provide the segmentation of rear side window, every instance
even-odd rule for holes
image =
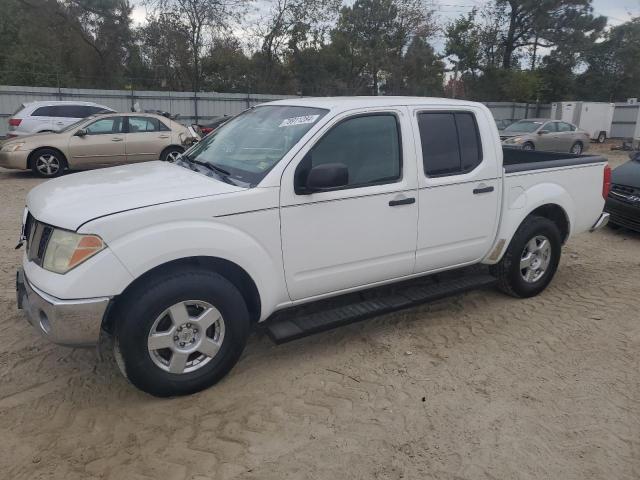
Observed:
[[[31,116],[44,117],[50,117],[54,116],[53,106],[42,106],[44,107],[39,107],[37,108],[32,112]]]
[[[427,176],[432,177],[455,175],[466,173],[477,167],[482,161],[482,150],[478,128],[473,114],[469,112],[430,112],[418,114],[418,123],[421,141],[424,171]]]
[[[573,125],[563,122],[558,122],[557,124],[558,130],[558,132],[570,132],[575,130],[575,128]]]
[[[156,131],[165,130],[160,127],[161,123],[158,119],[151,117],[128,117],[129,125],[129,133],[158,132]]]

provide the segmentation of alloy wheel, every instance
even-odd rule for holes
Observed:
[[[530,240],[525,246],[520,259],[520,272],[523,279],[529,283],[534,283],[540,280],[548,270],[551,260],[552,248],[549,239],[543,235],[538,235]]]
[[[221,313],[213,306],[206,302],[198,300],[189,300],[174,304],[159,315],[154,322],[149,333],[147,343],[148,351],[152,360],[159,368],[170,373],[181,374],[193,372],[203,367],[213,359],[221,348],[225,334],[225,324]]]

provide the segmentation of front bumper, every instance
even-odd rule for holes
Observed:
[[[611,223],[623,227],[640,232],[640,203],[636,203],[624,202],[609,196],[606,203],[605,211],[611,214]]]
[[[603,212],[598,219],[595,224],[591,227],[590,232],[593,232],[600,229],[604,227],[608,224],[610,216],[610,214],[606,212]]]
[[[29,322],[35,328],[46,338],[54,343],[67,346],[93,346],[98,343],[102,321],[110,301],[110,297],[70,300],[62,300],[46,294],[30,284],[22,269],[17,272],[16,281],[16,288],[18,308],[23,309]]]
[[[28,158],[30,152],[26,151],[18,150],[20,151],[8,152],[0,152],[0,167],[11,169],[16,169],[27,170]]]

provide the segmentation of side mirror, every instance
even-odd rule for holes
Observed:
[[[83,137],[87,135],[87,130],[85,129],[79,129],[74,135],[76,136]]]
[[[330,190],[347,185],[349,181],[348,176],[348,170],[347,166],[341,163],[329,163],[316,166],[310,170],[306,180],[306,193],[320,192]]]
[[[547,130],[540,130],[539,132],[538,130],[538,135],[544,135],[549,133],[549,131]]]

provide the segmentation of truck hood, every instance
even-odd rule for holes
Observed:
[[[612,173],[612,183],[628,186],[636,188],[640,188],[640,162],[632,160],[614,169]]]
[[[155,161],[72,174],[48,181],[31,190],[27,198],[27,207],[33,216],[38,220],[51,225],[75,231],[84,223],[93,219],[116,213],[154,205],[196,198],[231,193],[244,189],[171,163]]]

